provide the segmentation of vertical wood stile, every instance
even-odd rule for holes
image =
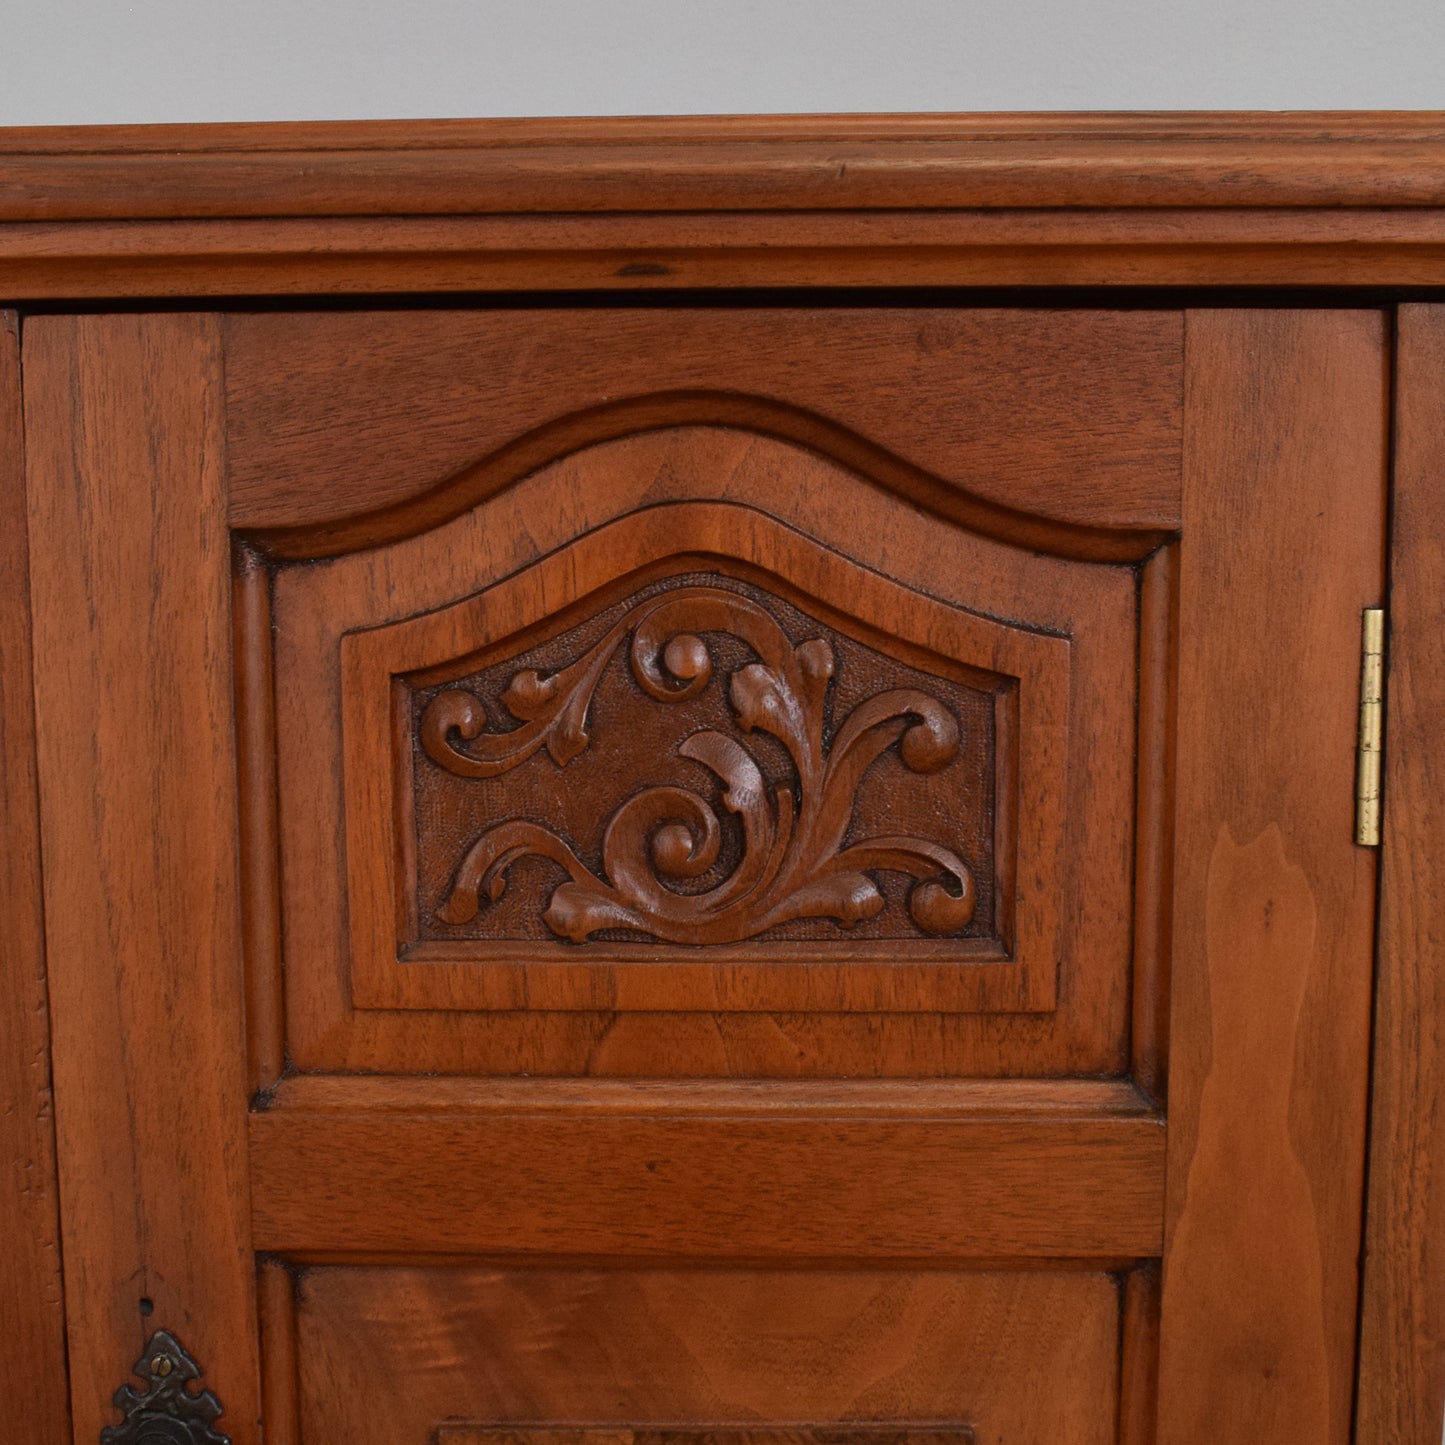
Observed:
[[[1379,602],[1383,581],[1387,405],[1386,318],[1376,311],[1190,311],[1186,331],[1185,484],[1181,584],[1176,880],[1173,937],[1169,1166],[1161,1346],[1161,1445],[1249,1439],[1280,1445],[1346,1445],[1351,1429],[1375,891],[1376,854],[1353,843],[1360,609]]]
[[[69,1438],[62,1291],[36,783],[19,358],[19,327],[15,313],[0,312],[0,1340],[0,1399],[25,1402],[25,1445],[56,1445]]]
[[[117,1417],[109,1401],[153,1328],[174,1331],[225,1406],[223,1427],[238,1445],[257,1440],[255,1292],[246,1179],[244,1017],[239,938],[230,615],[230,549],[225,521],[219,335],[216,319],[191,315],[40,317],[27,328],[27,453],[41,811],[64,1252],[69,1296],[80,1303],[67,1318],[75,1439],[92,1440]]]
[[[1445,1135],[1445,766],[1445,373],[1445,306],[1403,306],[1399,315],[1395,469],[1388,624],[1381,899],[1375,1030],[1370,1171],[1366,1226],[1357,1438],[1360,1445],[1439,1445],[1445,1411]]]

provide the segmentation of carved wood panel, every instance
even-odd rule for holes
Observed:
[[[243,696],[258,833],[254,895],[264,906],[267,676],[274,677],[279,923],[287,1050],[300,1067],[632,1073],[1115,1072],[1126,1065],[1139,587],[1134,569],[1046,556],[966,532],[899,499],[885,483],[778,439],[724,427],[689,426],[598,443],[522,478],[462,517],[366,552],[275,570],[271,599],[247,571],[241,586]]]
[[[441,610],[342,639],[353,995],[363,1006],[590,1007],[600,985],[627,1007],[912,1007],[945,999],[973,1008],[1050,1009],[1056,992],[1055,919],[1036,896],[1020,905],[1013,882],[1021,857],[1045,890],[1062,844],[1057,811],[1069,666],[1067,641],[998,627],[872,575],[799,535],[774,535],[773,553],[807,562],[808,590],[740,555],[777,525],[705,503],[637,512],[505,581]],[[668,541],[712,530],[714,550],[668,556]]]
[[[419,941],[500,940],[573,945],[616,940],[696,947],[747,941],[957,938],[997,941],[994,841],[999,706],[1008,707],[1014,679],[933,661],[930,671],[896,639],[858,640],[763,587],[721,571],[669,572],[609,602],[588,600],[576,621],[546,642],[523,636],[523,651],[399,679],[399,748],[411,753],[407,897],[413,905],[407,934]]]

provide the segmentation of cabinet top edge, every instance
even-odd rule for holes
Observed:
[[[0,128],[0,222],[278,217],[528,215],[646,212],[1272,208],[1445,207],[1445,111],[1407,112],[1163,112],[542,118]]]

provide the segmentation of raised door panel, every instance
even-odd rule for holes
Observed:
[[[1151,944],[1134,957],[1136,853],[1148,878],[1162,853],[1162,736],[1135,747],[1141,688],[1169,693],[1168,614],[1168,549],[1141,568],[1178,506],[1178,318],[1144,313],[1101,323],[1126,359],[1101,381],[1081,317],[950,313],[838,313],[835,344],[805,372],[790,349],[820,318],[779,312],[772,352],[749,351],[761,317],[546,315],[526,356],[547,358],[555,414],[543,420],[536,370],[478,373],[476,358],[524,346],[515,315],[456,318],[446,347],[421,317],[449,383],[410,413],[411,498],[375,491],[355,519],[299,524],[318,504],[310,477],[354,464],[356,406],[391,407],[391,383],[414,384],[414,342],[389,320],[373,323],[375,354],[320,349],[337,338],[334,319],[233,318],[229,381],[234,520],[271,567],[244,571],[240,616],[249,776],[275,775],[275,817],[256,841],[257,877],[280,858],[277,993],[287,1055],[303,1068],[638,1075],[913,1075],[1118,1072],[1128,1060],[1130,976],[1160,967]],[[1006,453],[1014,360],[1040,385],[1037,470],[1052,479],[1050,515],[1004,510],[931,476],[984,530],[917,503],[918,456],[958,471],[963,448],[941,449],[938,420],[906,405],[895,372],[942,398],[948,379],[974,386],[974,445]],[[645,415],[578,406],[598,352],[654,383],[700,366],[727,391],[651,394]],[[1142,418],[1125,459],[1133,498],[1106,528],[1099,481],[1114,423],[1089,435],[1071,382],[1101,411]],[[292,526],[249,483],[261,412],[291,442]],[[257,369],[258,329],[278,375],[329,376],[338,404],[301,413]],[[438,480],[423,469],[432,436],[454,434],[462,414],[487,452]],[[884,385],[864,387],[858,357],[866,344]],[[520,452],[501,427],[510,416],[529,441]],[[830,416],[804,410],[826,382]],[[1037,550],[1041,526],[1062,556]]]
[[[300,1073],[265,1085],[250,1124],[254,1243],[272,1259],[262,1278],[266,1389],[297,1439],[591,1442],[627,1437],[872,1439],[879,1429],[952,1441],[1113,1441],[1121,1428],[1124,1376],[1152,1379],[1150,1261],[1162,1251],[1164,1129],[1144,1092],[1164,1067],[1157,1015],[1136,1026],[1134,999],[1163,997],[1163,956],[1146,907],[1168,847],[1167,729],[1139,715],[1170,698],[1182,328],[1177,314],[778,312],[229,319],[228,392],[242,733],[250,877],[275,905],[275,971],[252,984],[275,1033],[262,1047]]]
[[[535,474],[485,508],[386,552],[281,572],[273,601],[283,901],[292,1043],[298,1061],[327,1058],[322,1010],[537,1010],[1051,1014],[1065,984],[1075,1037],[1118,1050],[1129,949],[1136,582],[1132,571],[1014,556],[996,543],[967,544],[855,474],[770,440],[693,427],[605,445]],[[454,1015],[410,1061],[448,1067],[447,1032],[475,1041],[476,1022]],[[404,1018],[356,1021],[351,1049],[413,1028]],[[760,506],[781,475],[817,504]],[[929,589],[926,560],[946,547],[957,563]],[[639,504],[664,479],[669,500]],[[979,613],[989,601],[1011,622]]]

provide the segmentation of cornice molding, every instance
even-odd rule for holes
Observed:
[[[1378,113],[876,116],[450,121],[0,129],[0,298],[775,286],[1014,285],[1432,286],[1445,284],[1445,112]]]
[[[0,220],[22,220],[668,211],[1155,207],[1434,206],[1445,204],[1445,112],[1436,113],[737,117],[682,119],[513,120],[0,129]]]

